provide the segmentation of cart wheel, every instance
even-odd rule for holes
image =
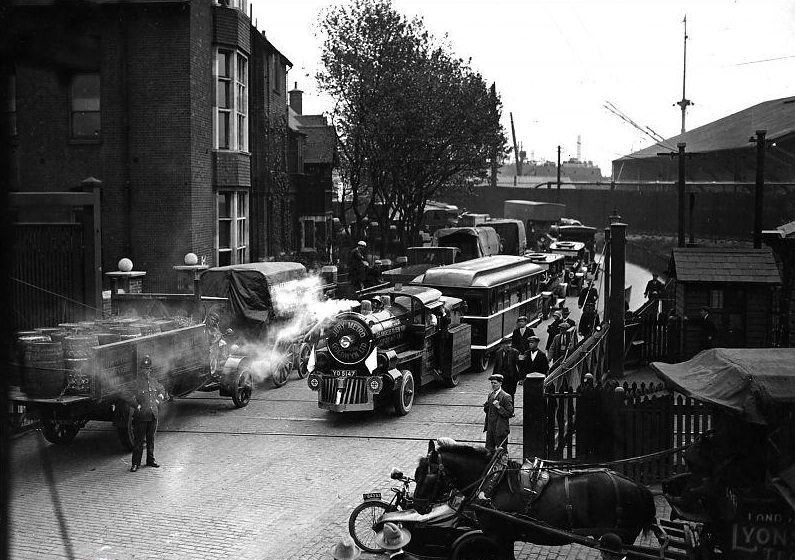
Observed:
[[[128,451],[132,451],[134,444],[134,440],[133,415],[131,407],[125,403],[117,404],[117,418],[115,422],[119,439],[123,447]]]
[[[243,408],[249,404],[253,390],[253,381],[251,373],[248,367],[245,367],[241,373],[235,390],[232,395],[233,404],[238,408]]]
[[[472,371],[477,373],[485,371],[487,369],[489,362],[489,355],[484,351],[478,351],[472,353],[472,357],[471,366]]]
[[[308,370],[307,366],[309,357],[311,352],[311,345],[308,343],[303,343],[300,348],[298,358],[298,366],[297,368],[299,377],[302,379],[308,375]]]
[[[451,376],[443,378],[444,387],[453,388],[458,386],[460,381],[460,373],[452,373]]]
[[[409,370],[403,370],[402,376],[395,389],[394,398],[394,405],[395,411],[398,415],[403,416],[407,415],[413,406],[415,390],[415,385],[413,375]]]
[[[466,534],[458,539],[453,545],[450,557],[451,560],[513,560],[514,556],[513,551],[499,546],[494,540],[485,535],[481,531],[477,530]]]
[[[290,356],[289,358],[281,362],[273,373],[272,378],[275,386],[280,387],[286,384],[290,374],[292,370],[292,357]]]
[[[377,531],[375,529],[376,524],[383,514],[395,510],[393,506],[385,502],[377,500],[370,500],[362,503],[357,506],[350,515],[348,523],[349,533],[355,542],[363,551],[371,553],[379,553],[384,551],[375,543],[375,538]]]
[[[42,421],[42,432],[45,438],[51,443],[60,445],[67,444],[73,441],[80,429],[79,425],[72,422],[66,422],[58,420],[47,419]]]

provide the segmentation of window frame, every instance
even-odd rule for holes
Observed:
[[[214,150],[249,153],[249,117],[250,113],[249,100],[250,66],[248,56],[238,49],[220,46],[215,49],[214,67],[213,71],[215,90],[215,96],[213,108],[213,143]],[[221,97],[219,93],[223,84],[225,105],[221,107]],[[225,118],[227,125],[226,130],[222,132],[222,124]]]
[[[249,262],[249,246],[250,242],[249,235],[249,190],[233,189],[223,189],[216,192],[216,241],[215,245],[216,255],[216,262],[220,267],[234,264],[241,264]],[[223,228],[228,230],[228,245],[221,246]],[[226,215],[222,215],[221,208],[221,198],[230,196],[224,203],[227,207]],[[222,260],[222,255],[226,257]]]
[[[69,96],[69,135],[70,141],[77,142],[99,142],[102,138],[101,100],[102,82],[100,73],[98,72],[81,72],[73,74],[70,79],[68,94]],[[75,89],[77,84],[77,80],[82,77],[96,77],[97,82],[96,101],[96,109],[89,110],[85,107],[81,108],[75,106],[78,100],[88,99],[90,100],[95,98],[85,98],[77,97]],[[96,114],[98,120],[97,129],[93,135],[84,135],[76,133],[75,119],[78,115],[84,116],[89,114]]]

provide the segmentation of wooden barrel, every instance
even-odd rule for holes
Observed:
[[[95,333],[91,335],[74,335],[64,338],[63,343],[64,357],[76,359],[83,358],[87,358],[91,357],[91,348],[99,345],[98,337]]]
[[[129,326],[122,326],[118,327],[110,327],[109,329],[112,333],[120,335],[120,340],[127,340],[141,336],[141,331],[139,327]]]
[[[63,357],[63,348],[61,342],[34,342],[26,347],[26,366],[23,370],[21,390],[33,398],[53,398],[59,396],[64,389],[65,381],[65,375]]]
[[[159,326],[153,323],[147,322],[141,322],[137,323],[134,323],[129,326],[139,328],[142,336],[146,336],[154,334],[161,332]]]
[[[72,395],[86,395],[90,394],[91,388],[91,370],[92,360],[89,358],[67,358],[64,360],[66,371],[66,386],[65,393]]]

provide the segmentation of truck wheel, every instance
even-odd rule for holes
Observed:
[[[452,376],[442,378],[445,387],[449,388],[453,388],[458,386],[460,381],[460,373],[454,373],[450,375]]]
[[[119,439],[126,451],[132,451],[134,446],[135,436],[134,438],[133,415],[131,407],[125,403],[121,404],[117,404],[117,417],[115,422]]]
[[[415,390],[415,385],[412,373],[405,369],[400,380],[395,388],[394,399],[394,405],[395,411],[398,415],[403,416],[407,415],[413,406]]]
[[[273,382],[276,387],[281,387],[287,383],[289,376],[292,371],[292,356],[290,358],[281,362],[273,373],[272,378]]]
[[[42,432],[45,438],[51,443],[60,445],[67,444],[73,441],[80,429],[79,425],[72,422],[66,422],[59,420],[47,419],[42,421]]]
[[[248,367],[245,367],[241,373],[234,391],[232,395],[233,404],[238,408],[243,408],[249,404],[253,390],[253,381],[251,373]]]
[[[484,351],[476,351],[478,352],[473,352],[472,357],[471,367],[472,371],[477,373],[485,371],[487,369],[489,362],[489,355]]]
[[[302,379],[308,375],[308,362],[312,347],[309,343],[303,343],[300,348],[298,358],[298,366],[297,368],[299,377]]]

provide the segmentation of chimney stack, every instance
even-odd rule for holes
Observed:
[[[289,91],[289,105],[297,114],[302,115],[302,97],[303,91],[297,88],[297,82],[296,82],[293,90]]]

